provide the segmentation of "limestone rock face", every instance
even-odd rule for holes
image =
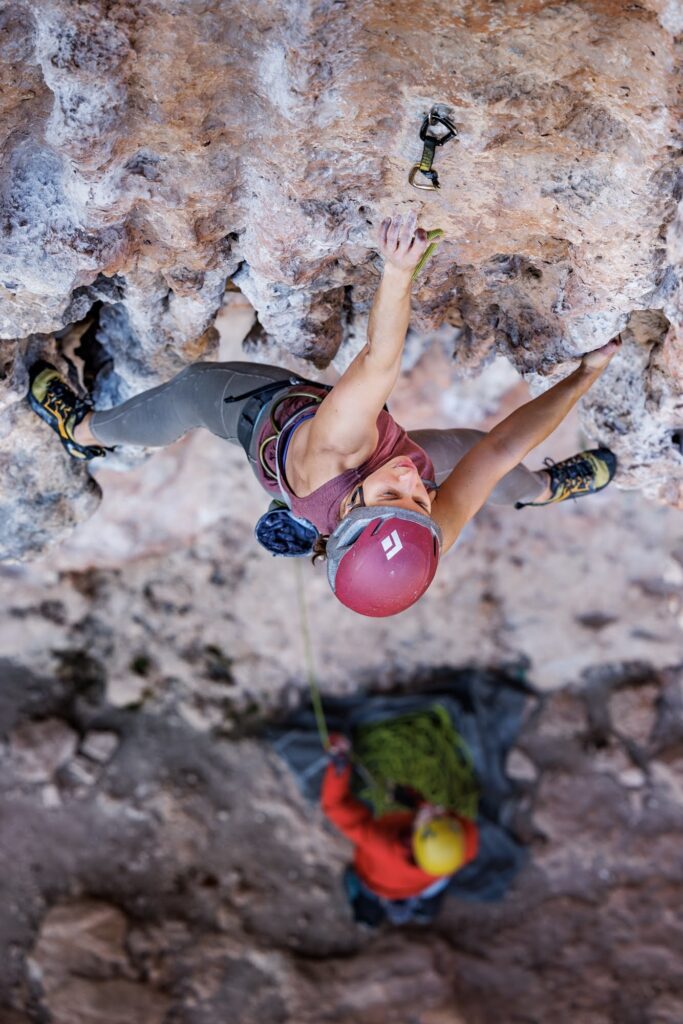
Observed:
[[[22,473],[24,436],[32,433],[27,411],[16,408],[26,389],[26,365],[40,353],[69,355],[65,329],[92,314],[101,372],[93,390],[98,403],[109,404],[214,351],[213,322],[230,279],[246,294],[259,318],[249,343],[257,358],[303,357],[319,368],[337,356],[340,367],[360,342],[379,267],[372,248],[374,227],[384,215],[415,208],[426,227],[444,227],[447,236],[416,290],[414,327],[418,336],[441,327],[455,356],[450,378],[477,372],[498,351],[534,380],[568,371],[571,358],[627,327],[624,348],[586,404],[585,423],[592,436],[618,451],[621,484],[680,506],[683,458],[675,443],[683,424],[680,393],[683,310],[679,273],[683,246],[677,109],[683,15],[674,0],[629,4],[451,2],[367,4],[356,2],[236,3],[200,0],[123,3],[13,0],[0,10],[0,123],[2,127],[0,305],[3,490],[12,473],[20,478],[7,507],[3,554],[27,558],[44,547],[53,528],[58,532],[92,512],[92,488],[82,467],[69,490],[54,445],[35,455],[36,474],[63,498],[60,508],[35,508],[33,534],[22,527],[21,502],[35,505],[39,484]],[[451,113],[460,137],[437,151],[440,192],[418,192],[406,182],[420,155],[419,127],[434,103]]]

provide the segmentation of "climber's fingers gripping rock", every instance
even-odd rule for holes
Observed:
[[[402,270],[411,271],[415,268],[426,249],[429,243],[427,232],[422,228],[417,228],[417,215],[412,211],[404,218],[400,215],[394,217],[386,218],[381,224],[379,234],[379,250],[386,262]]]
[[[604,370],[622,344],[621,334],[617,336],[601,347],[585,354],[582,358],[582,365],[591,370]]]

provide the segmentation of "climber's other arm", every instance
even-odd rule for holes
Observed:
[[[620,346],[621,340],[617,337],[601,348],[585,355],[579,367],[567,377],[541,395],[517,409],[497,425],[465,455],[442,484],[432,504],[432,516],[443,532],[443,553],[453,544],[464,526],[483,505],[497,483],[535,447],[553,432],[577,402],[600,376]]]

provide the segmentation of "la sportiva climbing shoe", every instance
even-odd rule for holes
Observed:
[[[616,456],[608,449],[603,447],[578,453],[563,461],[555,463],[550,459],[543,461],[549,476],[552,497],[542,502],[517,502],[514,508],[533,507],[540,507],[572,498],[576,498],[600,491],[609,484],[615,474],[617,466]]]
[[[77,426],[91,409],[90,403],[78,396],[61,376],[54,366],[44,361],[39,361],[31,368],[28,401],[35,413],[51,427],[59,437],[62,444],[73,458],[81,460],[89,460],[106,454],[106,449],[99,446],[88,446],[79,444],[74,437],[74,432]]]

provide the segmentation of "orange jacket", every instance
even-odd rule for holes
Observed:
[[[323,811],[339,830],[355,844],[354,867],[361,880],[379,896],[392,900],[404,899],[418,895],[437,880],[436,876],[428,874],[415,864],[412,855],[411,841],[414,812],[393,812],[375,820],[369,808],[350,794],[351,765],[347,765],[340,773],[332,762],[328,765],[323,781],[321,799]],[[465,864],[476,856],[478,846],[478,832],[475,823],[455,815],[464,829],[466,844]]]

